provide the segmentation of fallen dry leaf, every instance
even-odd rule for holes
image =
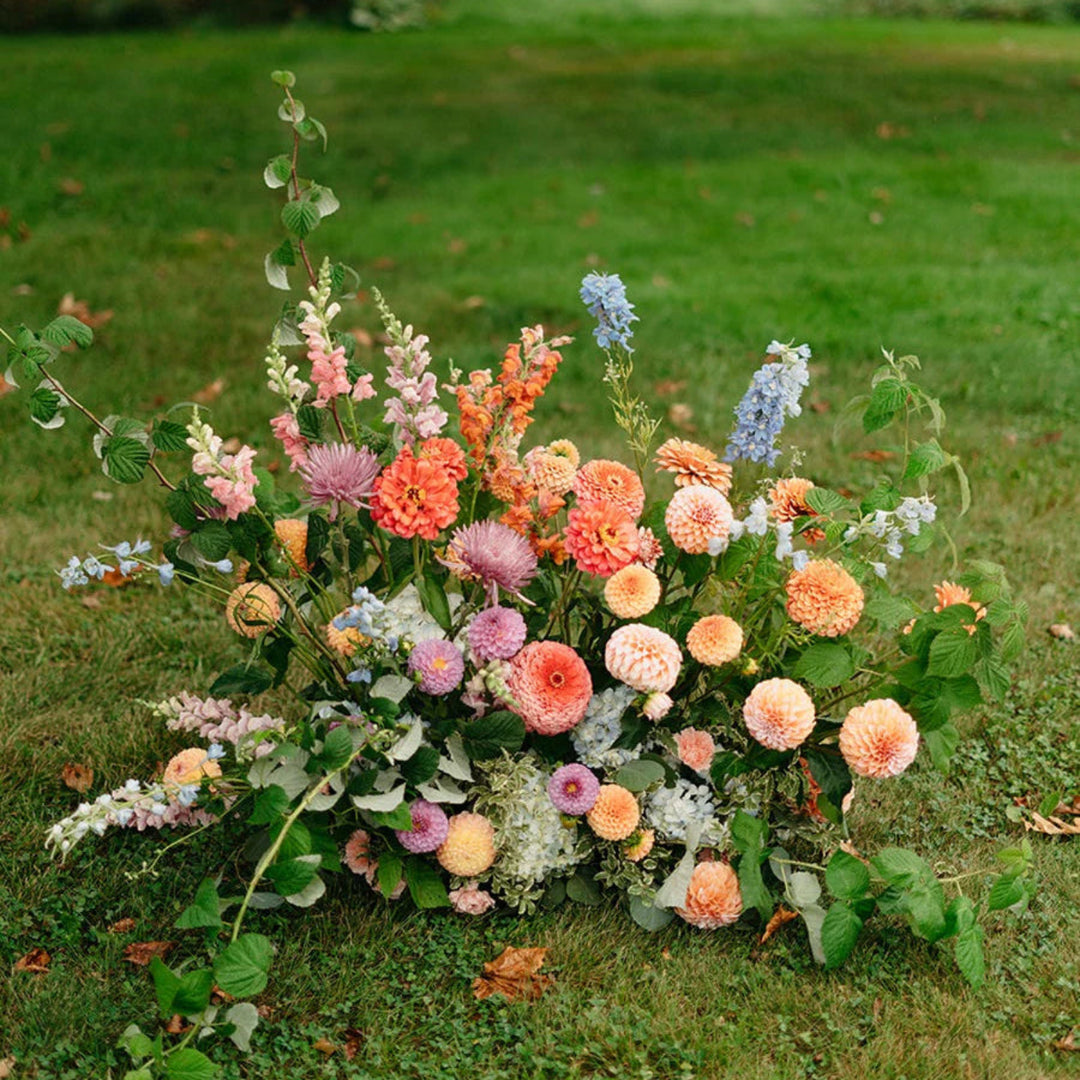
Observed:
[[[457,237],[452,237],[447,244],[447,251],[452,254],[463,254],[468,248],[468,243],[463,238]]]
[[[1063,640],[1075,640],[1076,635],[1070,624],[1054,624],[1049,627],[1049,633],[1054,637]]]
[[[130,917],[123,917],[108,928],[108,933],[119,934],[124,934],[129,933],[135,929],[136,923],[135,919]]]
[[[1075,1051],[1080,1051],[1080,1043],[1075,1041],[1076,1029],[1068,1031],[1065,1037],[1052,1043],[1052,1047],[1057,1050],[1066,1052]]]
[[[471,295],[464,300],[463,305],[467,310],[476,310],[485,307],[487,302],[485,298],[479,295]]]
[[[1036,446],[1051,445],[1060,442],[1064,433],[1060,430],[1055,430],[1040,435],[1032,439],[1032,445]]]
[[[544,948],[516,948],[508,945],[494,961],[485,963],[483,974],[473,981],[473,992],[476,999],[483,1000],[497,993],[503,994],[509,1001],[534,1000],[553,984],[555,978],[549,974],[538,974],[548,950]]]
[[[830,403],[815,396],[808,401],[808,406],[812,412],[819,414],[824,414],[829,412],[831,408]]]
[[[756,220],[753,214],[743,211],[735,214],[734,219],[736,223],[746,228],[754,228],[756,224]]]
[[[883,121],[876,126],[875,133],[880,139],[887,140],[895,138],[905,138],[911,135],[910,129],[902,125],[895,125],[888,121]]]
[[[91,594],[81,597],[81,605],[89,609],[99,609],[103,606],[100,597]]]
[[[1053,815],[1046,817],[1032,810],[1030,823],[1025,817],[1023,823],[1026,830],[1039,832],[1048,835],[1080,835],[1080,821],[1074,822],[1067,822],[1060,817]]]
[[[207,384],[199,390],[192,394],[192,400],[199,404],[209,404],[216,400],[221,394],[225,388],[225,380],[218,378]]]
[[[59,190],[64,194],[72,196],[78,196],[82,194],[86,186],[77,179],[70,177],[64,177],[58,183]]]
[[[861,853],[850,840],[844,840],[839,844],[840,849],[858,859],[869,866],[869,860],[861,854]]]
[[[235,1002],[236,998],[232,995],[220,989],[218,986],[214,985],[212,989],[212,999],[214,1004],[219,1004],[223,1003],[228,1004]]]
[[[0,1080],[4,1080],[13,1075],[14,1068],[16,1064],[16,1059],[10,1056],[0,1059]]]
[[[33,949],[17,960],[14,966],[14,971],[23,971],[33,974],[43,974],[48,971],[51,960],[50,954],[43,948],[38,947]]]
[[[345,1058],[350,1061],[354,1059],[361,1048],[364,1038],[363,1032],[355,1028],[348,1028],[345,1032],[345,1044],[343,1049]]]
[[[661,379],[654,384],[654,392],[659,396],[666,396],[680,392],[686,389],[688,384],[686,380]]]
[[[693,409],[687,403],[673,403],[668,409],[668,419],[675,426],[689,433],[693,433],[696,429],[692,422],[693,416]]]
[[[876,200],[885,204],[892,203],[892,195],[890,189],[883,187],[877,187],[872,190],[872,197]]]
[[[777,909],[769,920],[762,935],[759,940],[759,944],[763,944],[780,929],[784,924],[799,917],[797,911],[787,909],[781,905]]]
[[[113,318],[114,313],[112,309],[108,309],[98,312],[92,311],[86,301],[76,299],[73,293],[69,292],[62,297],[56,312],[61,315],[70,315],[91,328],[96,329],[105,325]]]
[[[62,769],[61,778],[66,786],[80,793],[84,793],[92,786],[94,774],[92,767],[74,763],[66,763]]]
[[[2,372],[0,375],[0,397],[2,397],[6,394],[14,391],[17,388],[12,384],[7,382]]]
[[[577,221],[577,227],[582,229],[594,227],[600,220],[599,211],[592,209],[579,217]]]
[[[326,1038],[319,1038],[313,1044],[313,1048],[329,1057],[337,1051],[338,1047]]]
[[[184,1023],[184,1018],[179,1014],[174,1014],[165,1025],[164,1029],[167,1033],[175,1035],[183,1034],[191,1030],[192,1025]]]
[[[257,1007],[257,1013],[260,1018],[267,1021],[272,1020],[274,1013],[274,1007],[267,1004],[262,1004]]]
[[[124,950],[123,959],[128,962],[140,966],[147,966],[154,957],[162,958],[176,946],[176,942],[164,941],[150,941],[129,944]]]
[[[880,462],[894,459],[896,456],[895,452],[877,449],[855,452],[850,455],[852,459],[859,460],[865,460],[873,462]]]

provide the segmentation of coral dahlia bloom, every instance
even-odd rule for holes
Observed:
[[[446,838],[436,852],[436,856],[441,866],[453,875],[465,878],[475,877],[490,868],[496,857],[494,842],[494,826],[484,815],[464,811],[449,818]]]
[[[634,795],[627,789],[618,785],[608,784],[600,787],[596,801],[585,817],[594,834],[604,839],[615,841],[626,839],[634,833],[640,820],[640,809]]]
[[[605,502],[621,507],[635,522],[640,516],[645,504],[645,490],[636,472],[619,462],[603,459],[593,459],[580,468],[575,476],[572,487],[580,507],[595,502]]]
[[[894,777],[904,772],[913,761],[917,753],[919,736],[915,720],[892,699],[876,699],[851,709],[842,725],[839,737],[840,749],[845,761],[854,772],[862,776],[878,778]]]
[[[934,587],[935,593],[938,603],[933,609],[935,613],[939,613],[947,607],[959,604],[968,605],[975,613],[975,622],[981,620],[986,614],[986,608],[980,606],[971,599],[971,593],[968,588],[946,581],[944,581]],[[968,634],[974,634],[976,628],[974,624],[967,624]]]
[[[222,776],[221,769],[217,762],[209,758],[205,749],[196,747],[183,750],[171,758],[165,769],[162,781],[163,787],[168,791],[174,793],[184,786],[200,784],[203,778],[214,778]]]
[[[735,620],[725,615],[710,615],[702,618],[692,627],[687,636],[687,647],[693,658],[700,663],[710,666],[718,666],[734,660],[741,651],[743,643],[743,631]]]
[[[817,635],[828,637],[837,637],[850,631],[858,623],[864,604],[864,595],[861,588],[848,571],[831,559],[811,560],[804,569],[793,572],[787,580],[787,612],[795,622]]]
[[[482,582],[493,601],[499,588],[517,596],[537,572],[537,558],[528,541],[506,525],[485,519],[454,531],[443,560],[455,575],[462,579]]]
[[[644,859],[651,851],[655,842],[655,831],[651,829],[646,829],[637,834],[637,840],[624,848],[624,854],[628,860],[635,863]]]
[[[407,670],[420,676],[419,689],[424,693],[439,696],[449,693],[459,685],[464,673],[464,659],[462,653],[453,642],[443,639],[434,638],[417,643],[409,655]]]
[[[682,653],[674,639],[661,630],[641,624],[633,623],[619,628],[613,632],[605,647],[605,663],[608,671],[613,677],[639,691],[666,693],[674,687],[682,664]]]
[[[264,583],[251,582],[240,585],[232,591],[227,599],[225,613],[227,623],[234,632],[249,638],[255,638],[275,624],[281,615],[281,609],[278,596],[270,586]]]
[[[329,505],[329,519],[334,521],[341,505],[346,505],[355,509],[366,505],[373,492],[379,466],[377,456],[366,448],[359,449],[346,442],[312,446],[308,449],[306,460],[298,469],[314,506]]]
[[[409,446],[404,446],[395,460],[374,480],[375,492],[371,506],[372,517],[381,527],[394,534],[407,539],[418,535],[427,540],[434,540],[442,530],[453,523],[458,513],[457,484],[437,460],[429,458],[415,458]]]
[[[412,853],[425,853],[433,851],[440,847],[447,838],[449,827],[449,820],[440,806],[423,799],[417,799],[410,807],[412,822],[412,830],[395,830],[395,834],[402,846]]]
[[[280,519],[274,522],[274,530],[278,540],[286,552],[291,563],[290,575],[295,577],[309,569],[306,553],[308,530],[307,522],[295,519]]]
[[[604,592],[605,599],[610,609],[620,619],[640,618],[654,609],[660,598],[661,588],[659,580],[653,571],[640,564],[631,564],[619,570],[608,579]]]
[[[674,735],[680,762],[695,772],[703,773],[710,767],[715,751],[715,742],[709,733],[692,728],[686,728]]]
[[[684,907],[676,908],[676,913],[687,922],[700,929],[711,930],[732,924],[737,921],[742,911],[742,899],[736,874],[729,864],[719,861],[699,862],[693,870]]]
[[[678,489],[670,501],[665,514],[665,524],[672,541],[679,549],[691,554],[707,553],[710,541],[722,541],[728,537],[733,521],[733,512],[725,496],[714,488],[701,485],[695,485]]]
[[[422,442],[417,449],[417,458],[432,461],[440,466],[449,478],[456,482],[464,480],[468,474],[468,467],[463,449],[453,439],[442,437],[431,437]]]
[[[757,683],[744,703],[743,716],[751,736],[762,745],[775,750],[788,750],[799,746],[813,730],[815,719],[815,709],[812,699],[803,687],[789,679],[775,678]]]
[[[554,772],[548,783],[548,793],[553,805],[562,813],[575,816],[587,813],[594,806],[600,790],[599,782],[593,773],[582,764],[572,763],[561,767]]]
[[[638,551],[638,532],[630,515],[623,509],[611,503],[594,502],[569,510],[565,536],[566,550],[583,572],[602,577],[608,577],[632,562]]]
[[[679,487],[699,485],[714,488],[726,496],[730,490],[732,482],[732,466],[718,460],[714,452],[695,443],[677,438],[670,438],[656,452],[657,471],[666,471],[675,474],[675,484]]]
[[[778,522],[792,522],[801,517],[813,517],[817,514],[809,505],[806,499],[807,492],[814,487],[813,482],[807,479],[794,477],[780,480],[769,492],[770,505],[770,515]],[[825,538],[824,532],[816,528],[804,529],[801,534],[808,543],[816,543]]]
[[[510,693],[516,705],[515,709],[525,722],[526,729],[544,735],[552,735],[567,731],[577,725],[584,716],[592,693],[591,677],[583,660],[571,647],[551,640],[527,644],[511,661],[507,682]]]

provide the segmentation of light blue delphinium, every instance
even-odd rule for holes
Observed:
[[[633,313],[634,305],[627,300],[624,286],[618,274],[603,274],[592,272],[581,281],[580,298],[598,324],[593,332],[598,344],[606,350],[616,343],[629,353],[633,351],[629,343],[632,337],[630,325],[633,321],[638,321],[639,317]]]

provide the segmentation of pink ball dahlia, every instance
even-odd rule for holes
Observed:
[[[883,778],[894,777],[905,771],[912,763],[917,753],[919,736],[915,720],[892,699],[876,699],[851,709],[842,725],[839,737],[840,750],[846,762],[855,773],[866,777]]]
[[[703,773],[710,767],[715,751],[715,742],[709,733],[692,728],[686,728],[674,735],[680,762],[698,773]]]
[[[779,750],[793,749],[801,744],[813,729],[815,721],[815,708],[812,700],[804,688],[790,679],[774,678],[757,683],[743,704],[743,715],[749,732],[756,741],[769,748]]]
[[[600,782],[591,771],[582,764],[572,763],[561,767],[554,772],[548,783],[548,793],[552,803],[561,813],[574,816],[584,814],[591,810],[597,799],[600,789]]]
[[[395,834],[404,848],[413,853],[424,853],[434,851],[443,844],[448,834],[449,822],[446,814],[438,805],[423,799],[417,799],[410,807],[412,822],[412,830],[395,830]]]
[[[617,628],[609,638],[605,651],[605,663],[608,671],[613,677],[642,692],[658,691],[666,694],[674,687],[682,664],[682,654],[676,641],[661,630],[637,623]]]
[[[409,655],[408,664],[409,671],[421,675],[419,689],[425,693],[436,695],[444,695],[455,689],[460,683],[464,673],[464,661],[461,651],[452,642],[442,639],[431,639],[418,643]]]
[[[571,647],[557,642],[543,641],[527,644],[511,661],[507,683],[517,711],[524,721],[527,730],[544,735],[554,735],[570,730],[584,717],[592,692],[591,677],[582,659]]]
[[[693,485],[678,489],[670,501],[665,514],[665,524],[672,542],[681,550],[691,554],[702,554],[708,551],[710,541],[727,539],[734,519],[732,509],[726,497],[714,488],[703,485]]]
[[[526,621],[518,611],[500,606],[493,606],[483,610],[475,616],[468,630],[468,642],[473,655],[481,664],[493,659],[507,660],[513,657],[524,645],[527,633]]]

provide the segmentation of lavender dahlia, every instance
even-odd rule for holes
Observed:
[[[408,666],[410,672],[420,675],[419,689],[425,693],[436,695],[444,695],[456,688],[460,683],[464,673],[464,659],[462,653],[452,642],[442,639],[431,639],[418,643],[409,655]]]
[[[366,448],[358,449],[347,442],[325,445],[315,445],[308,450],[307,461],[299,470],[313,506],[330,505],[329,520],[334,520],[341,505],[346,505],[356,509],[366,504],[374,490],[374,481],[380,470],[377,456]]]
[[[561,767],[555,771],[548,783],[548,793],[552,803],[561,813],[577,816],[584,814],[591,810],[597,799],[600,789],[600,783],[593,773],[582,764],[573,763]]]
[[[443,810],[436,804],[423,799],[417,799],[410,807],[412,822],[412,830],[395,830],[395,834],[402,845],[410,852],[419,854],[433,851],[440,847],[447,837],[449,826],[448,818]]]
[[[493,606],[483,610],[475,616],[468,630],[468,641],[472,653],[479,662],[511,659],[524,645],[527,634],[526,620],[516,610],[499,606]]]

